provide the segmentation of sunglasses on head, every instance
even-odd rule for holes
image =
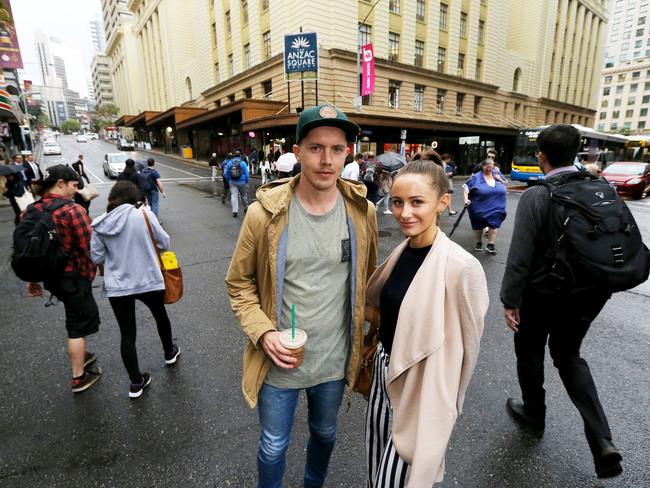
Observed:
[[[495,156],[493,155],[489,155],[488,154],[487,159],[495,159]]]

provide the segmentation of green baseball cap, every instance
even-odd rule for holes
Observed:
[[[300,141],[310,131],[315,128],[323,126],[328,126],[340,128],[345,132],[347,141],[352,142],[356,140],[358,133],[360,129],[358,125],[348,119],[344,112],[329,104],[322,104],[305,110],[300,115],[296,129],[296,141]]]

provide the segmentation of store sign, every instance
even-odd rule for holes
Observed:
[[[469,144],[479,144],[480,140],[480,136],[471,136],[469,137],[460,137],[459,139],[459,143],[460,145]]]
[[[14,22],[11,6],[9,1],[0,2],[0,68],[9,69],[23,68],[23,65]]]
[[[401,134],[400,139],[405,140],[407,137],[407,130],[401,130]]]
[[[438,143],[437,141],[433,141],[431,144],[431,148],[434,149],[436,149],[438,147]]]
[[[309,33],[302,32],[295,34],[288,34],[284,36],[284,63],[285,79],[290,80],[318,79],[318,73],[319,57],[317,33],[313,32]]]
[[[370,43],[361,47],[362,63],[362,77],[361,96],[367,96],[373,94],[375,86],[375,75],[374,56],[373,45]]]

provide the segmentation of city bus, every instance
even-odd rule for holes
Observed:
[[[650,161],[650,135],[633,135],[627,137],[625,160],[626,161],[646,162]]]
[[[576,160],[586,165],[594,162],[600,171],[610,162],[624,160],[625,156],[627,138],[619,135],[596,132],[592,129],[573,123],[574,127],[580,131],[582,138],[578,154],[576,154]],[[536,156],[537,148],[536,141],[540,131],[549,126],[543,126],[535,128],[521,129],[517,137],[510,176],[511,180],[524,182],[531,185],[544,178]]]

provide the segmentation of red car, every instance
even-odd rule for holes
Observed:
[[[620,195],[630,196],[634,198],[643,198],[650,194],[650,164],[641,162],[617,162],[609,164],[601,173],[601,176],[616,187],[617,191]]]

